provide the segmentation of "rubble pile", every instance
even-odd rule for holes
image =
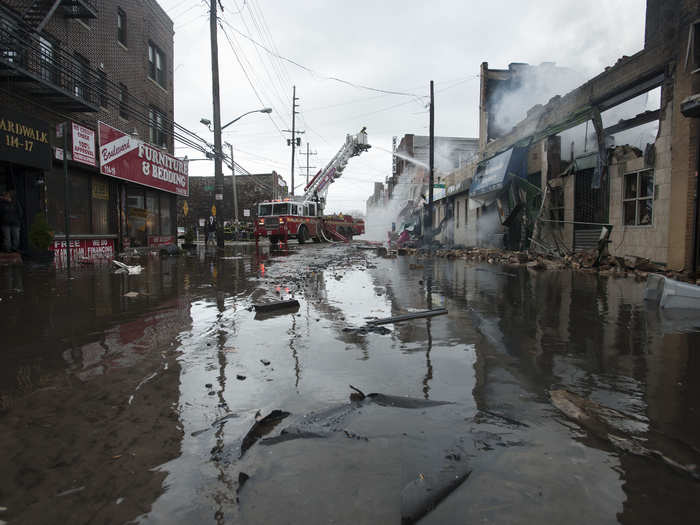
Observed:
[[[600,257],[597,250],[582,251],[562,256],[550,254],[545,255],[528,252],[502,250],[494,248],[473,247],[454,249],[440,248],[433,251],[432,256],[442,258],[455,259],[463,259],[468,261],[515,266],[523,266],[535,270],[560,270],[569,268],[586,272],[594,272],[615,277],[632,277],[640,281],[645,281],[649,273],[658,273],[680,281],[693,282],[686,274],[666,269],[664,266],[639,257],[631,256],[617,256],[605,255]],[[420,258],[432,257],[428,250],[417,248],[406,248],[398,250],[398,255],[414,255]]]

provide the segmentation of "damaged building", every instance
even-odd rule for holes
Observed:
[[[521,90],[528,76],[553,75],[562,86],[577,78],[567,70],[548,63],[533,69],[525,64],[511,64],[507,70],[490,70],[485,62],[482,66],[480,110],[479,162],[464,165],[446,177],[451,183],[443,195],[436,195],[434,225],[453,218],[449,228],[440,228],[436,237],[441,243],[467,246],[484,245],[562,254],[593,248],[609,233],[608,249],[612,255],[643,257],[677,271],[695,272],[698,258],[698,203],[696,192],[700,145],[698,131],[698,94],[700,90],[700,4],[690,0],[647,0],[644,48],[633,56],[625,56],[597,76],[539,104],[517,108],[511,102],[505,105],[516,114],[522,110],[524,118],[513,125],[497,116],[499,104],[508,99],[508,90]],[[535,81],[529,95],[543,96]]]

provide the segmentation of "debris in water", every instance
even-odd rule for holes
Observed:
[[[113,264],[119,268],[114,273],[125,273],[131,275],[137,275],[141,273],[143,269],[141,265],[130,266],[126,264],[116,260],[112,260]]]
[[[436,507],[442,501],[468,478],[471,472],[465,464],[441,471],[433,476],[426,477],[421,472],[416,479],[404,487],[401,494],[401,516],[402,524],[412,524],[417,522]]]
[[[270,365],[270,361],[266,359],[260,359],[260,361],[264,366],[268,366]]]
[[[367,323],[370,325],[377,325],[386,324],[421,318],[430,317],[447,314],[448,313],[447,309],[434,309],[432,310],[428,310],[392,317],[374,320]]]
[[[263,418],[256,421],[242,440],[240,457],[259,439],[270,432],[284,419],[290,415],[291,413],[276,409]]]
[[[126,293],[122,296],[129,298],[133,298],[138,297],[139,293],[137,292],[131,291]]]
[[[80,486],[80,487],[69,489],[60,493],[55,496],[57,497],[62,497],[79,492],[83,491],[85,488],[85,486]]]
[[[116,504],[118,505],[122,503],[123,502],[125,498],[123,497],[119,497],[118,499],[117,497]]]
[[[246,378],[246,376],[241,374],[237,374],[236,378],[241,381],[245,380]]]

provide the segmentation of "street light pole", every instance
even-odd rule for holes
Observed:
[[[200,119],[200,123],[204,124],[208,129],[214,133],[215,189],[215,201],[223,201],[224,185],[222,163],[223,159],[222,140],[222,131],[229,126],[233,124],[243,117],[249,114],[258,112],[268,114],[272,112],[272,108],[263,108],[246,112],[221,127],[220,120],[219,87],[218,80],[218,56],[214,46],[216,41],[215,24],[210,27],[214,30],[212,44],[212,66],[216,65],[216,73],[213,72],[213,83],[214,107],[214,129],[212,130],[211,126],[212,122],[205,118]],[[234,220],[238,222],[238,208],[237,193],[235,175],[235,166],[233,158],[233,149],[231,144],[229,144],[232,167],[234,206]],[[223,248],[224,244],[223,226],[221,222],[217,220],[217,246]],[[212,11],[215,16],[216,2],[212,1]]]
[[[230,154],[232,169],[232,179],[233,193],[234,215],[234,229],[237,238],[238,228],[238,205],[237,188],[235,172],[235,164],[234,159],[233,148],[231,144],[229,144]]]

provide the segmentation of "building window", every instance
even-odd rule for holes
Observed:
[[[129,95],[127,87],[123,84],[119,84],[120,91],[119,92],[119,116],[124,119],[128,119],[129,117],[128,107]]]
[[[149,76],[164,88],[165,86],[165,56],[161,50],[151,42],[149,42],[148,47],[149,71]]]
[[[126,14],[121,8],[117,8],[117,38],[119,42],[125,46],[127,45],[127,21]]]
[[[98,99],[100,107],[108,108],[107,93],[107,86],[106,75],[104,71],[98,70]]]
[[[564,215],[564,193],[562,187],[552,187],[550,191],[550,220],[556,222],[555,226],[563,227]]]
[[[460,207],[460,202],[458,199],[456,202],[455,220],[455,224],[456,228],[459,228]]]
[[[86,80],[89,74],[89,61],[81,55],[76,53],[75,56],[75,68],[73,72],[73,91],[75,96],[84,99],[88,99],[89,97]]]
[[[166,145],[164,126],[164,116],[162,112],[156,108],[152,107],[149,110],[149,122],[150,142],[159,147]]]
[[[39,37],[40,51],[41,73],[42,79],[52,82],[55,80],[54,67],[54,48],[52,42],[41,36]]]
[[[651,225],[653,221],[654,176],[653,170],[644,170],[639,172],[627,173],[624,176],[623,213],[624,225]]]

